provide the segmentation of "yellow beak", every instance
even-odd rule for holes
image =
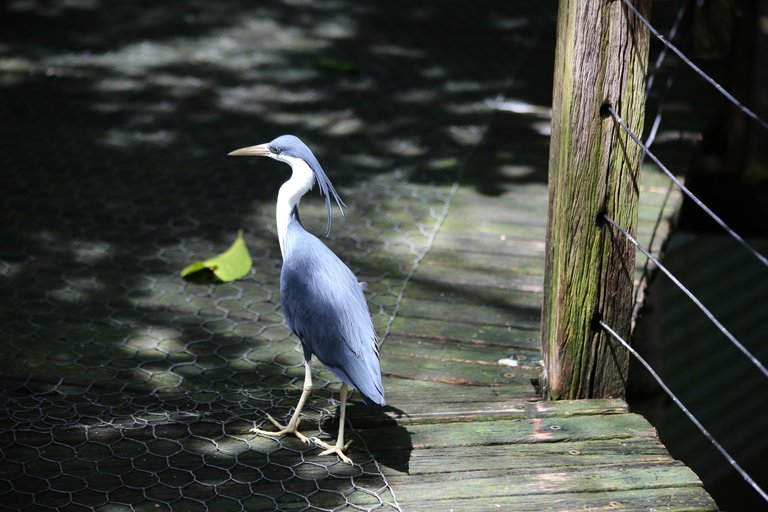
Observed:
[[[269,149],[268,144],[262,144],[241,148],[228,153],[228,156],[270,156],[271,152]]]

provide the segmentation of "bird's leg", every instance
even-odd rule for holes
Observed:
[[[298,427],[300,420],[300,415],[305,403],[311,392],[312,388],[312,378],[310,361],[305,361],[305,378],[302,393],[294,412],[287,425],[282,425],[267,413],[267,419],[279,429],[278,431],[267,431],[253,427],[250,431],[263,435],[273,437],[281,437],[289,434],[293,434],[303,442],[309,444],[310,440],[298,431]]]
[[[330,445],[322,441],[313,438],[314,443],[325,449],[320,455],[325,455],[336,454],[344,463],[352,464],[352,460],[344,453],[352,442],[352,440],[345,444],[344,441],[345,414],[348,391],[348,386],[345,382],[341,384],[340,399],[341,403],[338,436],[335,445]]]

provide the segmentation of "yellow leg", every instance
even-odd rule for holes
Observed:
[[[315,444],[326,449],[319,454],[322,455],[336,454],[344,463],[352,464],[352,460],[344,453],[352,442],[352,440],[345,444],[344,439],[345,416],[348,391],[348,387],[346,383],[341,384],[340,400],[341,404],[338,435],[335,445],[330,445],[317,439],[312,440]]]
[[[267,414],[267,419],[280,430],[276,431],[268,431],[260,429],[254,427],[251,431],[263,435],[273,437],[281,437],[289,434],[293,434],[303,442],[309,444],[311,440],[297,430],[300,420],[300,414],[312,389],[312,379],[310,363],[305,361],[305,378],[302,393],[294,412],[287,425],[282,425],[274,419],[271,415]]]

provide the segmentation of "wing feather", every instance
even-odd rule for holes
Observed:
[[[285,238],[290,244],[281,273],[281,294],[285,317],[289,327],[300,338],[307,356],[314,355],[337,377],[360,391],[365,401],[384,405],[384,396],[375,331],[363,292],[355,276],[341,260],[317,238],[296,225]]]

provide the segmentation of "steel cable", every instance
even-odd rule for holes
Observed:
[[[683,412],[726,459],[729,463],[750,486],[768,503],[768,495],[750,476],[719,443],[690,411],[685,406],[670,389],[645,359],[626,342],[620,335],[604,322],[601,320],[597,323],[608,333],[628,350],[647,370],[665,392]]]

